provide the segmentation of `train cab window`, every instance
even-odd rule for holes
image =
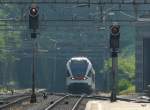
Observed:
[[[73,76],[79,76],[83,75],[83,77],[86,73],[88,65],[87,61],[72,61],[70,65],[70,66]]]

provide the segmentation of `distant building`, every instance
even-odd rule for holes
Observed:
[[[147,86],[150,85],[150,21],[147,21],[149,19],[146,16],[146,21],[144,22],[141,21],[136,24],[137,29],[136,44],[136,88],[137,92],[145,92],[143,91],[147,90]],[[145,16],[143,17],[142,15],[142,19],[139,19],[145,21]]]

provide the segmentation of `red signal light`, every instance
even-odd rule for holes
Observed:
[[[33,17],[38,15],[38,8],[34,7],[33,6],[30,10],[30,15],[33,16]]]
[[[115,26],[112,26],[111,30],[112,34],[116,34],[119,33],[119,27]]]

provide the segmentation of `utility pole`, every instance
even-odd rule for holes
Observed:
[[[32,92],[31,96],[30,103],[36,103],[36,99],[35,88],[35,64],[37,48],[36,43],[37,43],[36,40],[37,36],[37,32],[36,32],[39,26],[38,19],[39,15],[38,11],[39,11],[37,6],[35,4],[31,6],[29,12],[29,27],[31,30],[31,38],[33,42],[32,41],[33,45],[32,47],[33,47],[32,51],[33,55],[32,59],[33,57],[32,62]]]
[[[55,91],[54,86],[55,88],[55,82],[56,84],[55,80],[56,76],[56,65],[57,61],[56,63],[57,59],[57,41],[56,41],[54,46],[55,50],[54,62],[54,66],[53,77],[53,93]]]
[[[118,65],[118,58],[119,46],[120,32],[119,33],[120,29],[120,26],[115,24],[113,24],[110,28],[110,32],[111,30],[110,35],[110,47],[111,51],[112,63],[112,90],[110,100],[111,102],[115,102],[117,99],[116,95],[117,93],[117,86],[116,82],[117,82],[116,78]]]
[[[54,65],[54,69],[52,75],[52,81],[51,86],[52,84],[51,88],[53,93],[55,91],[54,87],[55,87],[56,76],[56,72],[57,60],[57,50],[59,50],[59,48],[57,48],[57,45],[58,41],[54,39],[48,39],[53,42],[54,42],[54,46],[55,52],[53,59],[54,63],[53,67]]]

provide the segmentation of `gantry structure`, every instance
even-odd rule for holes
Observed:
[[[3,32],[10,33],[17,32],[21,33],[22,47],[16,49],[12,48],[13,42],[10,40],[7,47],[1,48],[6,50],[6,52],[14,53],[18,57],[32,57],[30,50],[31,50],[31,41],[28,26],[28,11],[31,4],[35,4],[39,7],[40,13],[39,11],[40,19],[40,27],[38,31],[38,41],[39,55],[43,56],[44,54],[47,58],[52,59],[65,59],[65,61],[72,56],[80,55],[83,56],[87,56],[92,59],[92,58],[96,59],[94,61],[104,62],[105,59],[109,58],[109,45],[108,47],[109,39],[109,27],[112,23],[116,22],[122,27],[121,31],[125,27],[131,27],[137,30],[137,36],[133,36],[136,40],[136,62],[137,60],[136,66],[138,69],[136,69],[137,77],[136,83],[139,90],[143,90],[143,85],[144,81],[143,77],[144,73],[143,72],[143,68],[138,68],[144,63],[140,63],[144,60],[140,59],[139,58],[143,51],[138,49],[143,48],[141,43],[139,44],[140,40],[142,42],[141,36],[144,34],[138,33],[139,29],[139,24],[147,24],[150,20],[149,21],[150,7],[150,0],[24,0],[0,0],[0,10],[6,10],[9,14],[6,16],[0,16],[0,31]],[[123,34],[122,37],[126,37]],[[104,65],[101,63],[101,67]],[[98,64],[96,64],[98,69]]]

